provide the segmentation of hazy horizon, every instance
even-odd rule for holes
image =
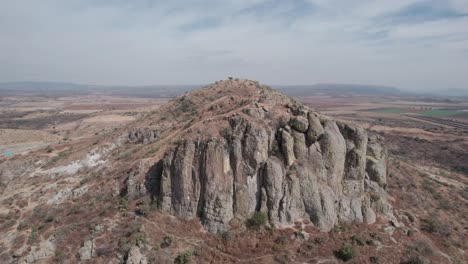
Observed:
[[[192,0],[181,3],[156,1],[70,1],[47,0],[39,2],[19,1],[0,3],[0,82],[45,81],[118,86],[179,85],[197,85],[209,83],[229,76],[252,79],[272,85],[311,85],[324,83],[373,85],[393,87],[407,91],[439,92],[448,89],[468,90],[468,0],[435,1],[431,0],[380,1],[360,0],[353,2],[313,0],[275,1],[274,0],[234,1]]]

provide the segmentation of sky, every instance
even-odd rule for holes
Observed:
[[[0,82],[25,81],[51,81],[111,85],[192,84],[206,84],[231,76],[256,80],[266,84],[283,85],[287,84],[344,83],[386,85],[405,89],[430,91],[454,88],[468,90],[468,0],[224,0],[181,0],[163,1],[137,0],[44,0],[38,1],[16,0],[0,0]]]

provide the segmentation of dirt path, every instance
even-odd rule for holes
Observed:
[[[444,176],[435,174],[433,168],[422,166],[418,166],[418,169],[422,172],[424,172],[420,175],[423,175],[436,182],[443,185],[447,185],[452,186],[456,188],[462,189],[467,187],[467,185],[466,184]]]

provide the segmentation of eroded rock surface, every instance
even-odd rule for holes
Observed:
[[[269,220],[277,226],[289,225],[298,220],[308,220],[324,232],[341,223],[364,222],[375,223],[377,214],[391,215],[391,208],[387,201],[385,189],[386,183],[386,161],[387,153],[377,136],[367,133],[364,129],[349,124],[339,123],[308,108],[266,87],[255,83],[236,86],[226,81],[188,94],[179,100],[185,104],[190,100],[191,117],[196,113],[200,118],[193,118],[179,134],[177,144],[167,150],[157,162],[145,170],[139,165],[139,176],[132,175],[131,181],[145,175],[146,179],[145,188],[140,188],[154,199],[162,211],[186,218],[199,217],[206,229],[212,232],[221,232],[228,229],[230,221],[236,218],[247,219],[253,212],[263,210],[268,214]],[[219,105],[224,105],[226,111],[220,111]],[[129,187],[133,194],[136,184]],[[210,105],[211,100],[217,102],[217,106]],[[142,138],[135,134],[132,138]]]
[[[93,240],[86,240],[83,245],[79,250],[78,253],[81,261],[89,260],[93,257],[95,256],[95,241]]]
[[[135,246],[134,246],[132,247],[131,247],[130,251],[129,251],[127,259],[125,263],[128,264],[147,264],[148,262],[146,258],[141,252],[139,247]]]

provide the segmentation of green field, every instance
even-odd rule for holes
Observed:
[[[427,110],[429,111],[418,112],[418,114],[426,116],[439,117],[451,117],[456,115],[460,113],[461,112],[450,110]]]
[[[458,112],[457,114],[452,117],[459,118],[468,119],[468,112]]]
[[[403,113],[407,112],[403,109],[399,108],[377,108],[375,109],[370,109],[367,111],[373,112],[386,113],[390,113],[397,114]]]

